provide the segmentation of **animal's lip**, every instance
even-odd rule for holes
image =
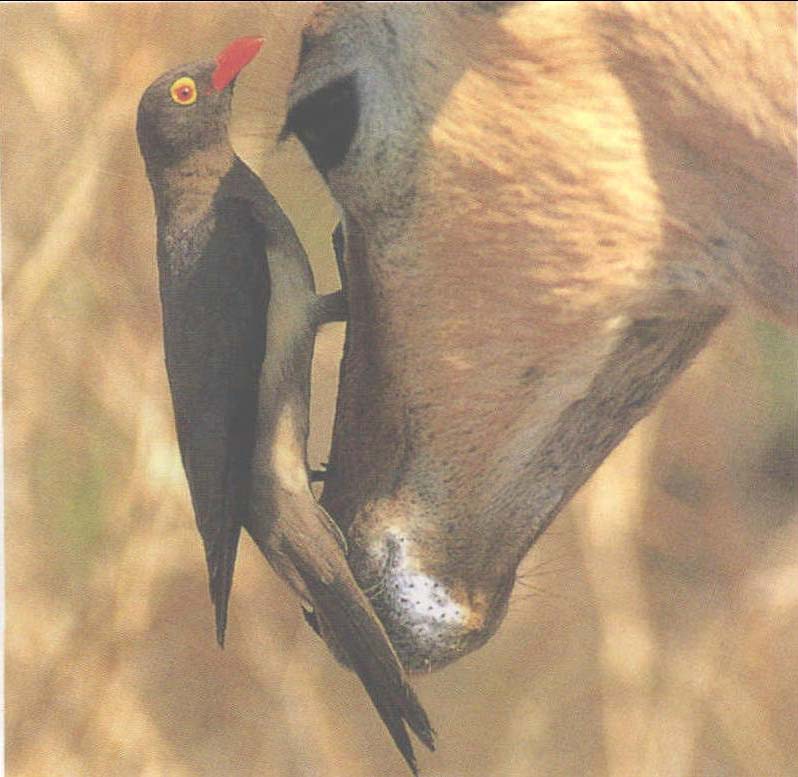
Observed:
[[[258,36],[245,36],[235,40],[222,50],[216,57],[217,66],[212,75],[212,91],[220,91],[230,84],[246,65],[250,63],[258,53],[264,42],[264,37]]]

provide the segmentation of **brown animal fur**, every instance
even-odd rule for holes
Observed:
[[[350,315],[330,469],[322,501],[348,536],[352,565],[407,667],[418,670],[441,666],[483,643],[499,626],[519,561],[545,526],[697,352],[730,307],[750,299],[784,322],[794,322],[797,308],[795,202],[795,9],[791,3],[635,3],[405,4],[331,3],[322,5],[308,27],[292,95],[294,107],[337,78],[355,75],[359,104],[358,129],[344,161],[327,172],[330,189],[345,213]]]

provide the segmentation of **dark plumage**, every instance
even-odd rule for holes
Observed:
[[[235,75],[259,49],[259,39],[243,39],[234,50],[239,59],[230,64],[230,55],[177,68],[161,76],[144,93],[138,110],[137,135],[154,195],[157,219],[157,253],[163,316],[165,355],[180,448],[197,522],[204,543],[219,644],[223,644],[228,603],[239,535],[249,507],[258,387],[266,340],[266,316],[270,285],[266,259],[269,234],[259,212],[265,208],[280,210],[259,180],[231,150],[227,133]]]
[[[243,37],[230,45],[215,59],[182,66],[161,76],[145,92],[139,105],[137,135],[154,195],[157,219],[157,248],[167,369],[180,448],[198,527],[204,543],[219,644],[223,644],[228,603],[240,529],[244,525],[270,563],[313,611],[313,621],[336,655],[356,671],[412,770],[416,772],[415,760],[404,722],[431,748],[434,734],[380,623],[352,575],[346,560],[346,543],[337,526],[316,501],[310,489],[306,452],[311,362],[316,329],[321,323],[344,318],[347,305],[342,293],[316,296],[310,265],[290,222],[255,174],[234,154],[227,135],[234,77],[259,51],[261,39]],[[342,233],[336,231],[336,257],[341,264]]]

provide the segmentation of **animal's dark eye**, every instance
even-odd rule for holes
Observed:
[[[294,133],[305,147],[316,167],[323,174],[339,165],[346,157],[357,129],[359,117],[359,104],[355,76],[351,75],[327,85],[300,101],[289,113],[282,134],[282,138]]]

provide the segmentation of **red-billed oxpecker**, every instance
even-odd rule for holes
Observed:
[[[413,773],[417,767],[405,723],[432,749],[434,734],[379,621],[348,568],[345,540],[334,522],[316,501],[310,487],[306,453],[311,363],[317,326],[346,317],[343,293],[317,296],[308,259],[287,217],[259,179],[234,152],[227,134],[235,79],[262,47],[262,38],[244,37],[233,42],[214,59],[178,67],[161,76],[145,91],[138,109],[137,136],[154,196],[157,221],[157,248],[166,362],[180,450],[199,531],[204,543],[219,644],[223,644],[227,609],[240,530],[244,525],[273,567],[311,609],[310,620],[342,661],[357,672]]]

